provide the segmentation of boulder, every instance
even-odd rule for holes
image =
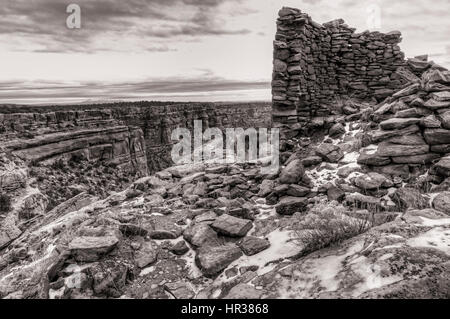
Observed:
[[[442,192],[435,197],[432,202],[433,208],[444,213],[445,213],[450,216],[450,192]]]
[[[412,188],[402,188],[404,187],[398,189],[392,194],[390,196],[393,202],[397,204],[399,208],[405,211],[408,209],[422,209],[429,208],[429,198],[421,194],[419,190]]]
[[[231,237],[242,237],[246,235],[248,231],[252,228],[253,225],[251,221],[249,220],[238,218],[227,214],[223,214],[212,223],[211,226],[214,230],[220,234],[225,235]]]
[[[360,176],[357,177],[354,182],[356,186],[364,190],[372,190],[389,187],[392,186],[392,181],[388,180],[384,175],[378,173],[372,172],[367,174]]]
[[[270,242],[266,239],[251,236],[247,236],[238,243],[238,245],[246,255],[251,256],[256,254],[270,247]]]
[[[110,252],[115,248],[119,241],[117,237],[112,235],[97,237],[85,236],[75,237],[69,244],[69,248],[73,257],[76,261],[83,262],[90,262],[97,261]]]
[[[328,133],[330,137],[335,138],[342,136],[345,132],[345,128],[342,124],[338,123],[336,123],[329,129],[329,133]]]
[[[258,196],[263,197],[265,197],[270,194],[275,186],[275,181],[267,179],[266,179],[261,182],[260,187],[258,194]]]
[[[302,163],[304,167],[308,167],[320,164],[322,163],[322,158],[319,156],[310,156],[303,159],[302,158]]]
[[[450,111],[445,111],[447,112],[444,112],[439,115],[440,121],[441,123],[443,128],[448,130],[449,128],[450,130]]]
[[[294,184],[291,184],[286,191],[286,194],[290,196],[297,197],[304,197],[310,193],[311,191],[309,188]]]
[[[330,143],[322,143],[321,145],[317,147],[316,152],[317,155],[327,162],[336,163],[345,156],[343,152],[339,147]]]
[[[185,230],[183,234],[183,238],[187,241],[194,246],[198,247],[207,246],[211,245],[214,246],[219,244],[219,240],[216,232],[212,229],[208,223],[195,223],[188,226]]]
[[[176,299],[193,299],[195,296],[195,292],[191,286],[191,284],[187,282],[179,281],[177,282],[173,282],[164,284],[164,289]]]
[[[428,128],[424,130],[424,137],[427,143],[427,144],[431,145],[444,144],[450,144],[450,130],[442,129],[428,129]]]
[[[144,242],[142,246],[135,254],[135,262],[138,268],[143,268],[153,263],[157,260],[158,253],[157,249],[153,246],[151,242]]]
[[[285,168],[282,169],[279,179],[280,183],[285,184],[296,184],[302,180],[304,176],[305,172],[303,165],[300,159],[296,159],[288,164]]]
[[[377,166],[382,166],[387,165],[391,163],[391,159],[389,157],[383,156],[379,156],[378,154],[374,153],[370,153],[362,152],[358,158],[357,163],[362,165]]]
[[[446,177],[450,177],[450,157],[444,157],[440,159],[440,161],[433,166],[431,171],[435,173],[440,176]]]
[[[253,285],[248,284],[244,283],[240,283],[232,288],[228,293],[223,299],[260,299],[264,292],[261,290],[256,289]]]
[[[226,244],[226,245],[214,247],[209,247],[209,246],[200,248],[195,258],[196,263],[205,276],[213,276],[218,274],[228,266],[234,261],[242,256],[242,252],[240,248],[234,244]]]
[[[420,119],[416,118],[393,118],[387,120],[380,123],[380,127],[384,130],[397,130],[406,128],[412,125],[420,123]]]
[[[283,197],[276,206],[276,212],[281,215],[292,215],[297,212],[303,212],[307,206],[308,202],[307,198],[291,197],[287,196],[289,197]]]
[[[181,240],[173,245],[172,247],[171,245],[170,251],[176,255],[183,255],[189,251],[189,247],[187,245],[185,241]]]

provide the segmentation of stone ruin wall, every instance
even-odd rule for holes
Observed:
[[[401,41],[401,32],[395,31],[385,34],[378,32],[371,32],[355,33],[355,29],[346,25],[342,19],[332,21],[322,25],[315,22],[306,14],[297,9],[285,7],[279,11],[276,38],[274,42],[274,54],[272,92],[273,105],[272,116],[275,125],[300,123],[304,124],[310,122],[311,118],[325,116],[330,114],[330,104],[339,96],[352,96],[362,98],[374,97],[379,100],[389,96],[404,83],[395,72],[398,67],[405,65],[404,54],[398,45]]]

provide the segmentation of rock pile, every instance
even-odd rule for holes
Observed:
[[[431,62],[427,62],[425,57],[408,60],[408,66],[415,65],[416,61],[421,61],[422,73],[417,76],[419,69],[410,67],[402,69],[403,73],[409,72],[409,78],[414,80],[375,107],[372,117],[374,129],[368,131],[363,139],[364,145],[369,147],[363,150],[357,162],[385,172],[389,171],[396,175],[408,174],[413,167],[434,163],[450,151],[450,128],[449,124],[450,104],[450,72],[443,68]],[[443,169],[447,160],[443,158],[430,173],[441,177],[446,177]],[[430,181],[440,182],[439,179],[429,177]]]

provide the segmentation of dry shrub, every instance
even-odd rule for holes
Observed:
[[[298,216],[299,220],[295,224],[296,241],[302,246],[302,253],[297,257],[300,257],[315,251],[343,241],[344,240],[351,238],[364,232],[371,227],[371,223],[366,219],[361,219],[348,216],[347,211],[343,206],[329,203],[316,205],[306,216]]]

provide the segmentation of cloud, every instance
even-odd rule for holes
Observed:
[[[0,83],[0,105],[12,103],[29,104],[37,103],[42,104],[53,104],[64,103],[69,101],[75,103],[90,100],[100,101],[105,100],[151,100],[157,98],[161,100],[175,100],[179,97],[189,97],[191,101],[198,100],[217,100],[217,96],[228,96],[228,100],[232,95],[243,96],[239,92],[251,91],[262,92],[262,99],[269,101],[270,97],[270,82],[265,80],[259,81],[247,81],[231,80],[213,76],[211,70],[201,69],[203,75],[201,79],[176,77],[166,78],[153,78],[146,80],[127,83],[116,82],[108,83],[94,81],[77,83],[44,81],[36,82],[6,81]]]
[[[31,2],[27,0],[6,1],[0,8],[0,15],[2,19],[0,26],[0,40],[11,42],[9,46],[12,50],[45,52],[89,52],[101,50],[122,51],[119,39],[135,39],[132,47],[127,46],[126,50],[162,51],[170,49],[170,44],[189,38],[195,38],[203,36],[213,36],[248,34],[250,30],[243,28],[237,28],[227,23],[227,12],[231,11],[235,14],[247,14],[246,10],[236,10],[236,4],[240,4],[243,0],[129,0],[125,1],[105,0],[79,0],[75,2],[81,7],[81,29],[68,29],[65,24],[67,16],[66,9],[68,3],[57,0],[38,0]],[[144,42],[151,42],[157,45],[145,46]]]

